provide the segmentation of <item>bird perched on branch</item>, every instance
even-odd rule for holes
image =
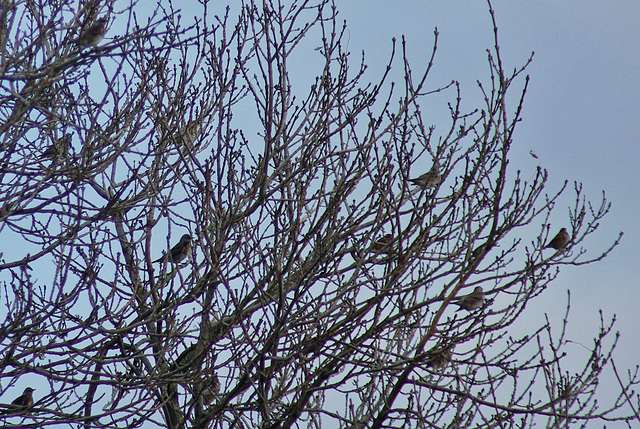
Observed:
[[[27,408],[31,407],[34,403],[32,393],[35,389],[30,387],[26,387],[22,395],[15,399],[11,404],[18,407]]]
[[[448,365],[451,359],[453,346],[449,346],[444,348],[431,350],[426,354],[427,359],[426,364],[427,368],[441,369]]]
[[[204,385],[201,390],[201,395],[203,404],[208,405],[212,403],[220,391],[220,382],[218,376],[214,371],[209,379],[205,381]]]
[[[18,411],[25,411],[31,408],[34,403],[32,393],[34,389],[30,387],[26,387],[22,395],[18,397],[10,404],[9,408],[3,411],[0,414],[7,414],[14,413]]]
[[[472,258],[475,259],[479,257],[485,253],[485,247],[486,243],[479,246],[475,249],[473,251],[471,255]]]
[[[192,237],[188,234],[184,234],[178,243],[160,258],[154,261],[154,263],[166,261],[172,263],[177,263],[181,261],[186,258],[191,250],[191,245]]]
[[[81,33],[77,40],[77,45],[81,47],[86,46],[97,46],[104,38],[106,31],[107,18],[103,17],[98,19],[95,23],[81,30]]]
[[[201,133],[201,129],[203,120],[201,118],[190,122],[185,126],[178,131],[173,137],[175,142],[182,148],[191,149],[194,142]]]
[[[567,228],[562,228],[559,232],[544,248],[552,248],[556,250],[563,250],[570,240],[570,237],[566,229]]]
[[[439,165],[438,161],[434,161],[432,168],[427,172],[416,178],[410,179],[409,180],[411,183],[421,188],[426,189],[434,187],[438,185],[442,180],[440,172]]]
[[[59,161],[67,157],[67,155],[71,146],[71,134],[65,134],[62,138],[55,140],[39,157],[39,159],[50,159],[55,161]]]
[[[370,248],[371,252],[382,253],[392,253],[393,251],[392,247],[393,239],[393,234],[386,234],[373,242]]]
[[[485,299],[485,295],[481,286],[477,286],[471,294],[463,296],[454,300],[453,302],[461,307],[457,311],[464,309],[470,311],[477,309],[483,306]]]

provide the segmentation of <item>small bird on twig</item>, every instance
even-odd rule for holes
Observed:
[[[22,395],[13,400],[6,410],[3,410],[0,414],[4,415],[14,413],[20,411],[26,411],[32,407],[34,403],[32,393],[35,389],[28,387],[26,387]]]
[[[202,388],[201,395],[203,404],[208,405],[212,403],[220,391],[220,382],[218,377],[215,371],[208,380],[206,380],[205,384]]]
[[[426,365],[428,368],[441,369],[448,365],[451,359],[452,355],[453,346],[449,346],[441,349],[434,349],[427,352],[426,356],[427,358]]]
[[[373,242],[370,248],[371,252],[382,253],[392,253],[393,251],[392,247],[393,239],[393,235],[388,233]]]
[[[181,261],[187,257],[191,249],[191,245],[192,237],[188,234],[184,234],[178,243],[160,258],[154,261],[154,263],[166,261],[172,263],[177,263]]]
[[[198,136],[201,132],[202,119],[198,119],[189,123],[177,132],[174,136],[174,140],[180,145],[190,150],[194,142]]]
[[[53,142],[39,157],[39,159],[50,159],[56,161],[62,160],[66,157],[71,146],[71,134],[65,134],[63,137]]]
[[[475,248],[477,249],[474,249],[471,255],[472,258],[475,259],[479,257],[485,253],[485,249],[486,243],[485,243]]]
[[[30,387],[26,387],[22,395],[15,399],[11,404],[20,407],[27,408],[31,407],[34,403],[32,393],[35,389]]]
[[[566,229],[567,228],[562,228],[559,232],[544,248],[552,248],[556,250],[563,250],[570,240],[570,237]]]
[[[80,35],[77,40],[77,45],[81,47],[86,46],[97,46],[104,38],[106,31],[107,18],[103,17],[98,19],[95,23],[82,30]]]
[[[424,189],[431,188],[437,186],[442,180],[440,172],[439,165],[438,161],[434,161],[432,168],[427,172],[416,178],[410,179],[408,180],[413,184]]]
[[[457,298],[452,302],[460,307],[457,311],[464,309],[470,311],[477,309],[483,306],[485,299],[485,295],[481,286],[477,286],[471,294],[467,295]]]

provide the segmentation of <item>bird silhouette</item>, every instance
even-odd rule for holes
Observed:
[[[98,19],[95,23],[86,28],[82,30],[80,35],[77,40],[77,45],[82,47],[85,46],[97,46],[104,38],[106,31],[107,18],[103,17]]]
[[[26,387],[22,395],[15,399],[11,404],[18,407],[27,408],[33,406],[33,402],[34,404],[32,393],[35,389],[30,387]]]
[[[472,258],[475,259],[479,257],[484,253],[485,253],[485,247],[486,243],[479,246],[475,249],[473,251],[471,255]]]
[[[173,139],[178,145],[187,149],[191,149],[195,140],[201,132],[202,119],[197,119],[190,122],[176,133],[174,134]]]
[[[438,161],[435,161],[432,167],[428,172],[423,174],[417,178],[409,179],[410,182],[415,185],[424,189],[432,188],[438,185],[442,180],[440,172],[439,165]]]
[[[208,380],[206,380],[205,384],[202,388],[201,395],[203,404],[207,405],[211,404],[220,391],[220,382],[218,377],[215,371]]]
[[[32,393],[35,389],[28,387],[26,387],[22,395],[21,395],[11,402],[7,409],[0,412],[3,415],[15,413],[21,411],[25,412],[32,407],[34,403]]]
[[[71,146],[71,134],[65,134],[62,138],[55,140],[39,157],[39,159],[50,159],[56,161],[61,161],[66,157]]]
[[[384,252],[385,253],[389,253],[393,252],[392,246],[393,240],[393,234],[386,234],[374,242],[373,242],[370,248],[372,252],[380,253]]]
[[[191,245],[192,237],[188,234],[184,234],[178,243],[160,258],[154,261],[154,263],[166,261],[172,263],[177,263],[181,261],[187,257],[191,249]]]
[[[562,228],[558,233],[544,248],[552,248],[556,250],[560,250],[564,249],[569,242],[570,241],[570,237],[566,229],[567,228]]]
[[[453,346],[449,346],[441,349],[434,349],[427,352],[426,356],[427,358],[426,365],[428,368],[441,369],[448,365],[451,359]]]
[[[481,286],[477,286],[471,294],[460,297],[455,299],[454,303],[460,306],[457,311],[464,309],[470,311],[477,309],[483,306],[485,299],[485,295]]]

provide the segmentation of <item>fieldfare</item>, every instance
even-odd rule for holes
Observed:
[[[215,371],[210,378],[206,381],[204,386],[202,387],[201,394],[203,404],[208,405],[212,403],[220,391],[220,382],[218,377]]]
[[[71,146],[71,134],[65,134],[63,137],[57,140],[46,149],[39,157],[39,159],[50,159],[56,161],[62,160],[66,157]]]
[[[442,349],[430,350],[426,355],[427,358],[426,365],[428,368],[441,369],[445,367],[450,361],[452,356],[452,352],[453,346],[449,346]]]
[[[562,228],[559,232],[544,248],[552,248],[559,251],[563,249],[570,241],[570,237],[566,229],[567,228]]]
[[[473,251],[471,255],[472,259],[476,259],[485,253],[485,247],[486,243],[479,246],[475,249]]]
[[[373,242],[370,248],[371,251],[377,253],[392,253],[393,251],[392,247],[393,239],[392,234],[386,234],[374,242]]]
[[[408,179],[411,183],[425,189],[431,188],[437,186],[442,180],[440,172],[439,165],[438,161],[435,161],[431,169],[426,173],[418,177],[413,179]]]
[[[477,286],[471,294],[463,296],[454,300],[453,302],[461,307],[457,311],[464,309],[470,311],[477,309],[483,306],[485,299],[485,295],[481,286]]]
[[[80,35],[77,40],[77,45],[82,47],[85,46],[97,46],[104,38],[106,31],[107,18],[103,17],[98,19],[95,23],[82,30]]]
[[[154,263],[166,261],[172,263],[177,263],[181,261],[187,257],[191,250],[191,244],[192,237],[188,234],[184,234],[181,238],[179,242],[159,259],[154,261]]]
[[[180,130],[174,136],[175,142],[189,149],[193,146],[193,143],[201,132],[202,119],[198,119],[189,123]]]
[[[32,393],[34,389],[28,386],[24,391],[22,395],[18,397],[9,405],[7,409],[0,412],[1,416],[2,415],[10,414],[22,411],[26,413],[28,409],[32,408],[34,403]]]
[[[32,393],[35,389],[30,387],[26,387],[22,395],[15,399],[11,404],[15,406],[23,408],[27,408],[32,407],[34,403]]]

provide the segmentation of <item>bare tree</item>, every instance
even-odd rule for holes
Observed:
[[[603,259],[616,244],[591,258],[581,246],[610,208],[604,197],[595,207],[585,200],[581,185],[575,184],[575,203],[563,225],[549,225],[549,217],[565,187],[546,195],[547,171],[517,172],[508,167],[528,82],[524,66],[511,72],[502,63],[494,20],[495,46],[487,52],[491,75],[481,86],[485,105],[464,113],[458,83],[435,89],[425,84],[436,54],[437,30],[428,65],[417,75],[407,59],[404,40],[392,50],[387,69],[376,83],[365,81],[365,59],[355,60],[345,47],[345,31],[332,1],[245,2],[235,10],[211,10],[213,2],[180,2],[181,13],[167,0],[148,10],[141,3],[5,0],[1,8],[0,214],[2,294],[0,391],[5,403],[1,418],[8,427],[264,427],[582,427],[593,421],[637,421],[636,372],[620,378],[617,398],[599,398],[598,381],[612,364],[612,321],[605,320],[585,355],[566,355],[564,334],[555,339],[548,323],[518,338],[509,331],[528,303],[544,292],[564,265],[578,266]],[[437,93],[451,94],[449,125],[432,125],[419,106]],[[390,69],[399,63],[404,79],[398,84],[390,83]],[[9,403],[30,385],[34,399]],[[569,237],[544,248],[562,226]]]

